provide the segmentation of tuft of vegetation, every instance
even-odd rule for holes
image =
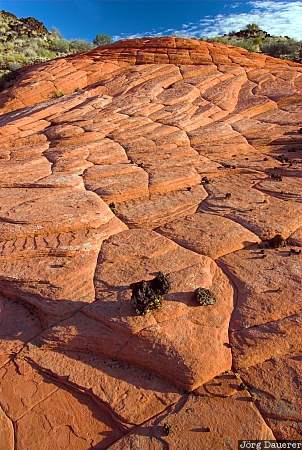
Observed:
[[[111,44],[113,41],[111,37],[105,34],[99,34],[94,38],[93,43],[96,46],[102,46]]]
[[[64,94],[62,91],[58,90],[57,89],[54,93],[54,98],[59,98],[65,95]]]
[[[216,303],[216,299],[214,295],[210,290],[203,288],[199,288],[195,290],[196,301],[202,306],[206,306],[213,305]]]
[[[114,202],[112,202],[108,205],[111,210],[111,211],[115,213],[116,211],[116,206]]]
[[[298,62],[302,62],[302,42],[288,37],[289,36],[272,36],[268,33],[260,28],[257,24],[252,23],[247,25],[245,28],[237,32],[233,31],[223,36],[214,37],[210,39],[201,38],[203,40],[207,40],[211,42],[216,42],[239,47],[244,48],[249,51],[267,54],[269,56],[293,60]]]
[[[163,295],[167,294],[171,287],[168,277],[161,272],[159,272],[153,280],[147,281],[142,281],[135,283],[130,286],[132,289],[132,299],[133,305],[138,315],[145,315],[154,310],[161,308],[162,306]]]
[[[293,39],[271,39],[273,38],[267,40],[261,44],[261,51],[266,54],[270,56],[281,58],[298,60],[302,60],[302,45],[301,41],[297,41]]]
[[[282,180],[282,176],[277,173],[272,172],[271,174],[270,172],[270,178],[275,181],[281,182]]]
[[[98,45],[104,45],[112,42],[112,37],[105,35],[97,35],[93,43],[83,40],[69,40],[65,39],[56,28],[49,32],[43,23],[31,17],[27,18],[18,18],[14,15],[5,11],[0,11],[0,77],[1,87],[5,87],[5,82],[9,81],[8,73],[9,74],[25,66],[47,61],[59,57],[63,57],[72,54],[88,51],[94,48]]]

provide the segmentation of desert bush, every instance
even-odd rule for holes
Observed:
[[[35,51],[37,59],[38,58],[49,59],[57,57],[55,52],[50,50],[50,49],[44,47],[40,47]]]
[[[249,51],[259,51],[259,44],[253,39],[247,39],[235,40],[236,39],[229,41],[229,45],[232,45],[243,48]]]
[[[70,50],[70,46],[69,42],[63,39],[57,38],[50,40],[49,45],[49,49],[60,53],[68,53]]]
[[[256,52],[260,51],[260,44],[261,40],[258,38],[240,39],[225,37],[220,37],[216,38],[213,38],[209,40],[212,42],[216,42],[224,44],[243,48],[249,51],[253,51]]]
[[[64,94],[61,90],[58,90],[54,91],[53,97],[55,98],[59,98],[64,96]]]
[[[261,48],[262,52],[274,57],[281,57],[287,55],[293,55],[297,53],[297,55],[302,48],[302,43],[294,40],[290,39],[288,40],[270,41],[262,43]]]
[[[14,48],[14,43],[12,42],[8,42],[6,45],[6,49],[9,51],[13,50]]]
[[[69,48],[71,52],[82,52],[90,50],[93,47],[92,44],[87,41],[83,40],[71,40],[69,44]]]
[[[93,42],[96,46],[100,46],[107,45],[111,43],[112,43],[112,37],[108,35],[104,34],[99,34],[94,38]]]
[[[256,24],[254,23],[250,23],[252,24],[247,24],[245,28],[246,30],[251,31],[260,31],[260,27]]]
[[[37,57],[37,53],[34,48],[30,47],[26,47],[23,52],[25,56],[29,59],[33,60]]]
[[[22,63],[16,62],[7,62],[6,65],[7,69],[11,70],[9,71],[14,71],[22,67]]]

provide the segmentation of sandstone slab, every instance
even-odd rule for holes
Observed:
[[[0,94],[0,292],[0,353],[0,421],[4,431],[0,447],[28,450],[55,447],[59,449],[118,448],[188,448],[236,448],[238,438],[273,438],[271,428],[276,437],[300,439],[299,396],[301,337],[301,158],[302,65],[257,54],[235,47],[190,39],[165,37],[124,40],[86,52],[26,68]],[[172,290],[164,296],[163,307],[143,317],[136,313],[131,297],[131,283],[152,279],[160,270],[169,276]],[[210,290],[210,304],[202,307],[196,300],[196,288]],[[63,96],[54,99],[56,90],[63,90]],[[195,390],[195,398],[182,393]]]
[[[281,358],[273,358],[263,363],[250,368],[241,370],[240,374],[242,378],[252,392],[260,411],[273,431],[276,438],[281,440],[294,439],[300,440],[302,435],[301,418],[301,375],[301,353],[295,354]]]
[[[115,239],[107,241],[102,247],[95,276],[96,296],[97,301],[70,319],[58,325],[44,335],[43,339],[50,348],[93,353],[124,361],[148,369],[182,388],[191,389],[210,379],[215,375],[230,368],[230,352],[224,344],[228,342],[228,324],[232,307],[232,288],[222,273],[211,259],[183,249],[171,241],[153,232],[132,230],[128,232],[119,233]],[[170,275],[172,286],[171,294],[167,296],[163,309],[146,316],[137,316],[132,306],[130,284],[142,279],[147,279],[160,270]],[[200,307],[194,301],[194,290],[198,287],[210,288],[218,301],[214,306]]]
[[[159,229],[159,232],[173,240],[181,245],[198,253],[209,256],[215,259],[227,254],[248,246],[259,242],[259,238],[248,230],[237,223],[220,216],[203,213],[198,213],[179,220],[174,221]]]
[[[78,450],[85,450],[91,446],[105,449],[122,434],[118,427],[115,427],[110,416],[91,400],[81,393],[76,393],[63,389],[59,389],[42,402],[38,404],[29,412],[16,422],[16,433],[18,437],[18,449],[23,450],[47,448],[51,447],[57,450],[65,448],[70,448]]]
[[[190,397],[182,399],[172,407],[154,419],[137,428],[132,432],[120,440],[110,448],[115,449],[135,448],[144,449],[160,449],[166,446],[175,449],[185,449],[190,442],[190,448],[196,450],[208,450],[213,444],[220,449],[236,448],[239,439],[245,439],[247,434],[253,439],[274,440],[274,436],[255,407],[244,397],[225,399]],[[221,416],[221,407],[224,411]]]
[[[1,296],[0,301],[0,360],[0,366],[4,365],[10,359],[18,352],[21,350],[24,344],[41,332],[41,325],[39,320],[33,314],[30,310],[15,301],[9,300]]]
[[[5,415],[3,411],[0,406],[0,442],[1,448],[9,450],[13,450],[14,448],[14,432],[13,425],[9,418]]]
[[[167,406],[180,398],[180,393],[170,384],[150,373],[137,367],[118,360],[103,357],[85,352],[55,351],[51,350],[51,343],[44,344],[40,341],[38,346],[32,345],[21,354],[24,358],[67,385],[76,387],[93,397],[95,401],[100,402],[126,427],[141,423],[159,413]]]

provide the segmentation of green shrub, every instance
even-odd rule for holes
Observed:
[[[70,45],[69,42],[63,39],[57,38],[55,38],[49,42],[49,49],[60,53],[68,53],[70,49],[69,48]]]
[[[69,48],[71,52],[82,52],[87,51],[92,49],[92,44],[87,41],[83,40],[71,40],[69,44]]]
[[[34,48],[30,47],[28,47],[24,49],[24,54],[28,59],[33,60],[37,57],[37,53]]]
[[[46,48],[40,47],[42,48],[38,48],[35,52],[36,53],[36,57],[45,59],[49,59],[57,57],[55,52],[50,50]]]
[[[256,52],[260,51],[260,44],[261,40],[258,38],[239,39],[226,37],[217,37],[219,38],[214,38],[210,40],[212,42],[216,42],[224,44],[243,48],[249,51],[253,51]]]
[[[246,25],[245,29],[249,31],[260,31],[260,28],[257,24],[253,23],[251,24]]]
[[[22,67],[22,64],[18,62],[8,62],[6,65],[6,66],[10,71],[14,71]]]
[[[262,53],[263,52],[274,57],[281,57],[287,55],[294,55],[299,53],[299,52],[302,48],[302,43],[291,39],[289,40],[284,40],[264,42],[261,46]]]
[[[111,43],[112,43],[112,37],[108,35],[104,34],[99,34],[94,38],[93,43],[97,46],[102,46],[107,45]]]
[[[57,89],[54,93],[54,98],[59,98],[65,95],[64,94],[62,91],[58,90]]]

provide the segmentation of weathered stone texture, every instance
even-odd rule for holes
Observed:
[[[177,38],[132,39],[24,69],[11,86],[0,94],[0,450],[23,450],[160,449],[164,448],[201,450],[236,448],[238,439],[301,439],[302,277],[302,65],[214,43]],[[162,298],[162,308],[138,316],[131,297],[133,283],[152,280],[159,271],[168,277],[171,289]],[[199,303],[195,290],[203,288],[211,300],[206,306]],[[63,91],[63,97],[54,98],[57,91]]]

